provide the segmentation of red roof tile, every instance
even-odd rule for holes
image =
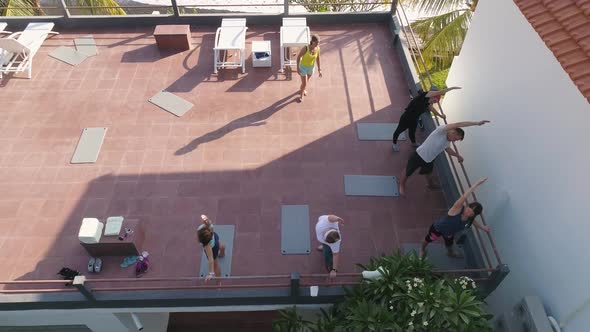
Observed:
[[[559,61],[584,96],[590,101],[590,0],[513,0],[521,11]]]

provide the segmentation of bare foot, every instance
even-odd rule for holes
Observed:
[[[307,91],[305,90],[304,89],[303,95],[306,96],[307,95]]]
[[[321,251],[323,251],[323,245],[319,245],[316,249],[316,250]]]
[[[399,188],[399,193],[400,197],[404,197],[406,196],[405,194],[405,190],[404,186],[400,185]]]

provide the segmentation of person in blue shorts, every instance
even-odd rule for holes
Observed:
[[[322,77],[321,65],[320,56],[319,37],[317,35],[313,35],[311,38],[310,44],[302,48],[297,58],[297,71],[300,76],[302,81],[299,92],[300,96],[299,100],[303,102],[303,98],[307,95],[306,87],[313,74],[315,65],[317,61],[319,77]]]

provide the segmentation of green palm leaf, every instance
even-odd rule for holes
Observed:
[[[126,13],[123,9],[119,7],[118,3],[114,0],[77,0],[76,6],[81,6],[98,7],[98,8],[78,9],[80,12],[76,14],[83,15],[126,15]],[[115,7],[113,8],[100,8],[101,7]]]
[[[427,14],[436,15],[446,11],[461,8],[466,4],[466,0],[402,0],[401,3],[406,6],[416,9],[422,13]],[[476,0],[472,2],[477,2]]]
[[[40,7],[40,2],[37,0],[0,0],[0,7],[9,7],[0,11],[1,16],[31,16],[42,15],[44,14]]]
[[[454,56],[458,55],[465,37],[467,29],[471,20],[472,14],[471,10],[456,10],[448,13],[420,20],[412,23],[412,27],[424,43],[422,47],[422,53],[428,68],[443,69],[448,67],[452,62]]]

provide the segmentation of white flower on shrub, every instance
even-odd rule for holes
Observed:
[[[471,285],[471,288],[475,289],[477,286],[474,280],[466,276],[462,276],[460,277],[455,279],[455,283],[456,281],[462,288],[463,289],[467,289],[468,285]]]

